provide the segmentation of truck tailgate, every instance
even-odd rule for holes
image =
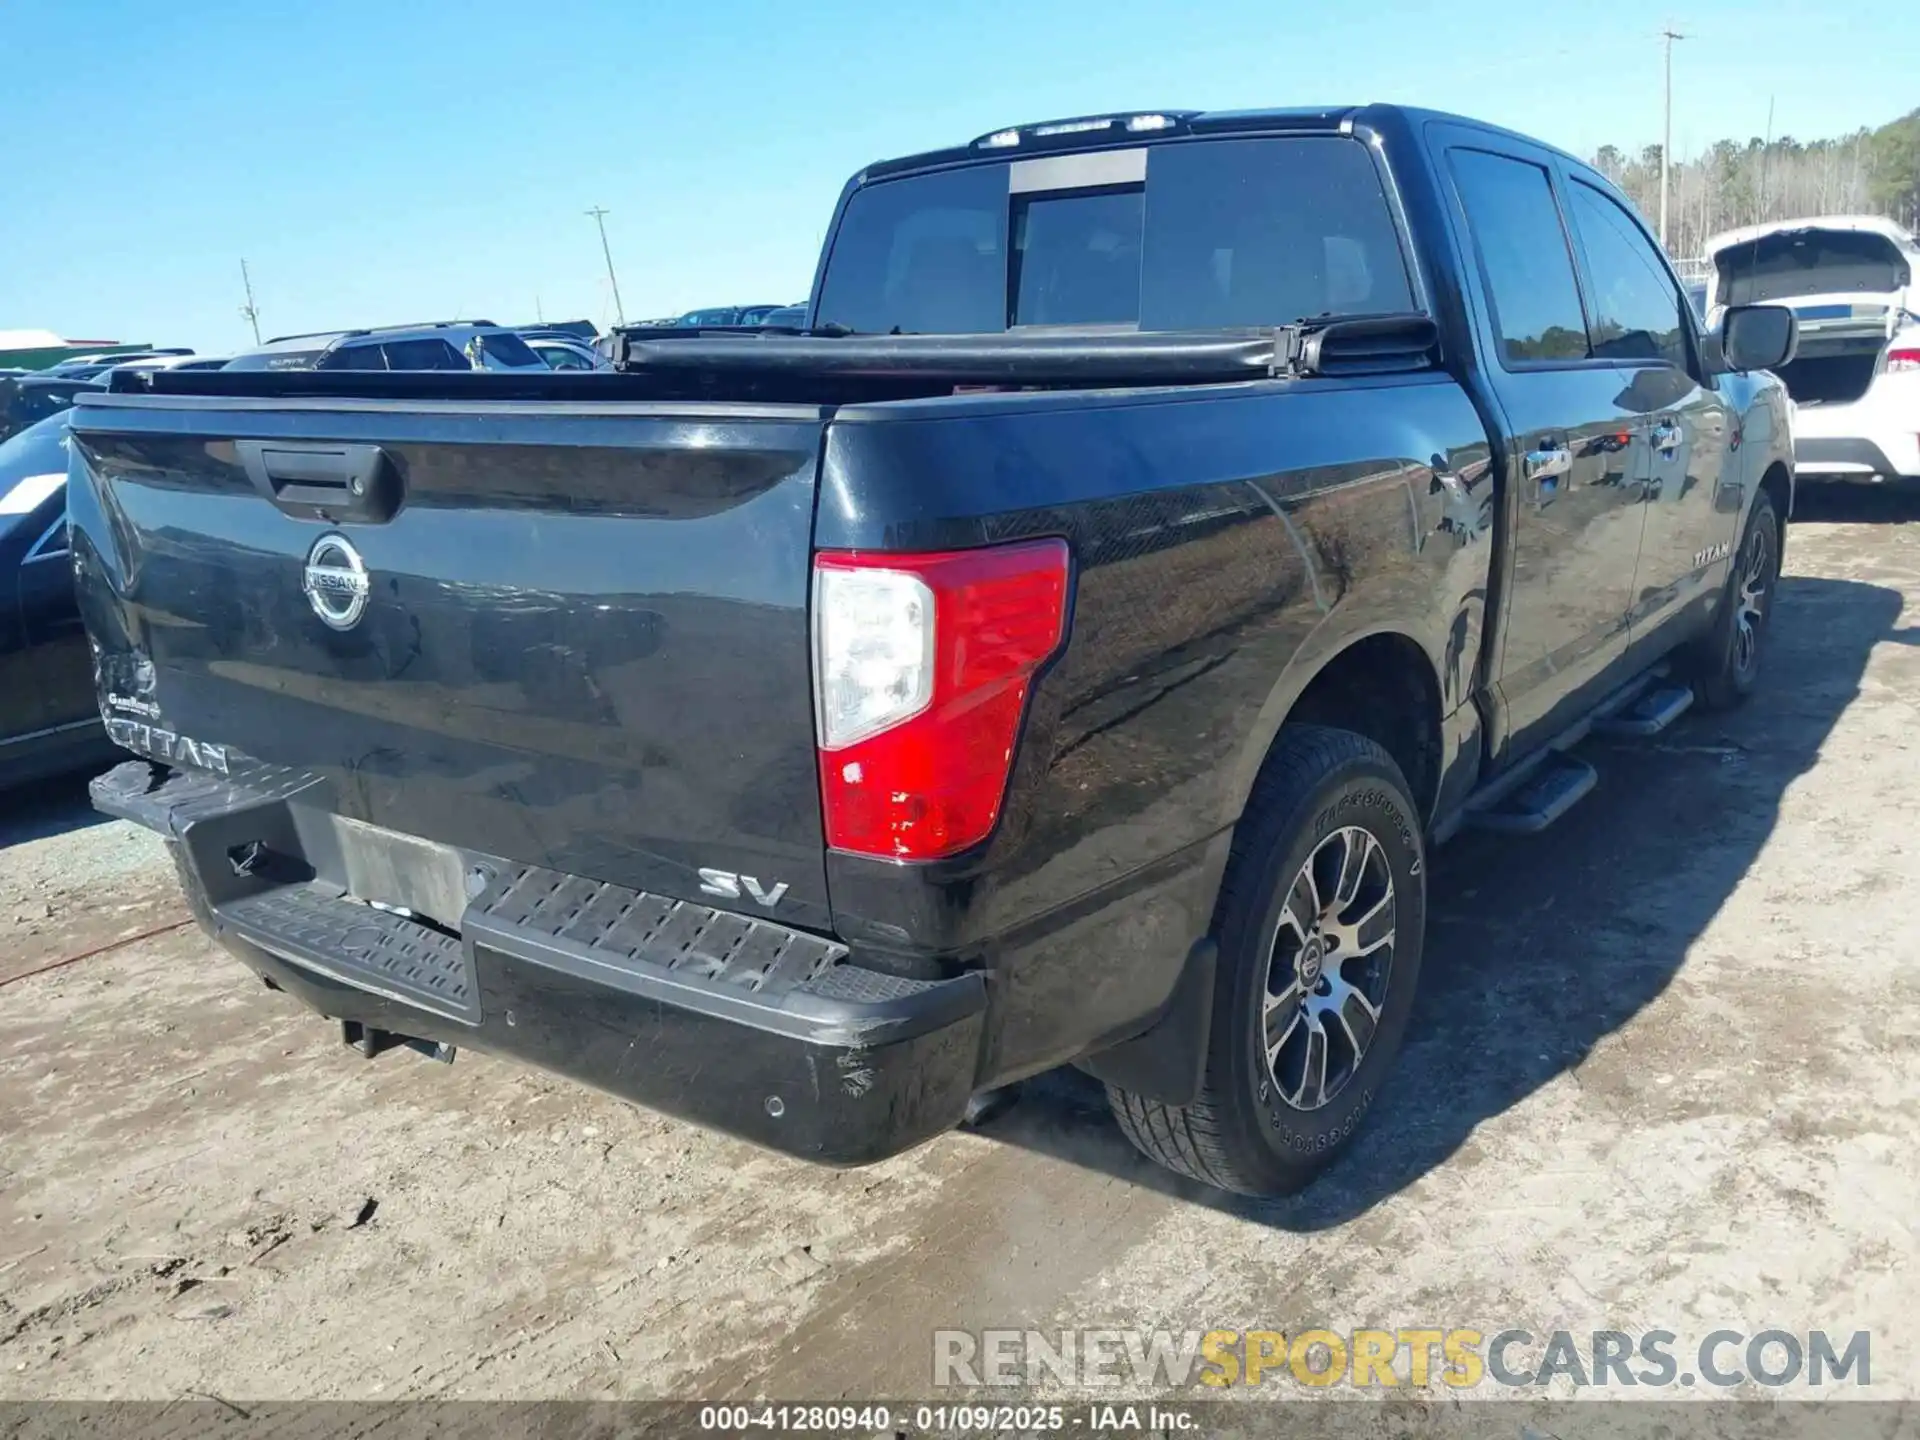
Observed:
[[[807,611],[815,481],[824,415],[810,407],[298,400],[106,395],[76,411],[71,506],[84,612],[97,647],[103,708],[124,742],[164,760],[282,765],[319,776],[315,794],[341,818],[655,894],[699,896],[703,868],[756,879],[724,904],[775,895],[781,920],[824,929],[828,921],[811,700]]]

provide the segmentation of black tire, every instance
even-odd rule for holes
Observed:
[[[1214,920],[1219,957],[1209,1049],[1200,1092],[1190,1105],[1167,1105],[1109,1085],[1109,1100],[1122,1130],[1141,1152],[1170,1169],[1224,1190],[1261,1197],[1291,1193],[1308,1183],[1356,1133],[1398,1051],[1412,1009],[1423,945],[1426,870],[1418,811],[1396,762],[1376,743],[1349,731],[1303,725],[1285,727],[1267,759],[1235,839]],[[1392,887],[1391,938],[1372,1027],[1351,1009],[1354,982],[1378,974],[1362,939],[1352,961],[1328,960],[1325,974],[1341,978],[1342,1038],[1320,1012],[1322,1104],[1304,1109],[1297,1101],[1311,1092],[1304,1074],[1294,1098],[1287,1097],[1289,1045],[1298,1053],[1298,1033],[1290,1027],[1278,1061],[1270,1064],[1266,1029],[1270,969],[1299,986],[1308,950],[1312,975],[1323,977],[1317,944],[1289,916],[1308,859],[1324,868],[1334,845],[1362,856],[1360,867],[1379,884],[1374,852],[1347,837],[1357,830],[1371,836]],[[1365,926],[1339,924],[1377,901],[1378,890],[1356,889],[1352,904],[1332,916],[1334,930],[1365,934]],[[1301,991],[1297,1021],[1308,1026],[1306,1070],[1313,1054],[1308,991]],[[1335,1050],[1351,1054],[1338,1087],[1334,1083]],[[1355,1051],[1356,1024],[1366,1032]]]
[[[1712,629],[1693,653],[1689,669],[1698,702],[1706,711],[1727,710],[1742,704],[1757,686],[1764,655],[1764,641],[1780,570],[1780,522],[1771,496],[1764,489],[1754,502]]]

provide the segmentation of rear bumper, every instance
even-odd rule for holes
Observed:
[[[93,782],[95,805],[165,835],[195,915],[216,941],[253,970],[322,1014],[382,1030],[513,1057],[649,1106],[799,1157],[829,1164],[863,1164],[897,1153],[958,1124],[974,1089],[986,1004],[986,984],[977,972],[939,981],[916,980],[861,967],[837,941],[740,915],[527,867],[471,857],[469,899],[456,932],[351,900],[306,867],[292,813],[306,782],[284,771],[231,779],[132,761]]]
[[[1797,407],[1794,419],[1796,474],[1819,480],[1855,480],[1867,483],[1920,478],[1920,372],[1899,372],[1879,376],[1864,397],[1850,404],[1824,404]]]
[[[1908,456],[1904,461],[1891,455],[1882,446],[1867,438],[1832,438],[1811,437],[1798,440],[1795,449],[1796,478],[1873,484],[1920,476],[1920,457]]]

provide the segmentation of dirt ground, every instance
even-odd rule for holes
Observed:
[[[1763,695],[1733,717],[1690,716],[1657,740],[1590,745],[1603,784],[1557,828],[1530,842],[1467,838],[1436,859],[1433,929],[1412,1040],[1358,1147],[1308,1194],[1277,1205],[1226,1203],[1136,1159],[1081,1076],[1047,1076],[1005,1117],[866,1171],[824,1172],[683,1126],[555,1079],[466,1053],[450,1069],[401,1053],[360,1061],[325,1023],[261,987],[188,925],[151,837],[90,815],[78,781],[7,798],[0,832],[0,1397],[903,1397],[929,1394],[934,1327],[1472,1328],[1871,1331],[1874,1397],[1920,1397],[1920,1159],[1920,744],[1910,727],[1920,716],[1920,511],[1865,499],[1810,503],[1790,534]]]

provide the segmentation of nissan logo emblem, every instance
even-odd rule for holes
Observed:
[[[346,538],[338,534],[327,534],[316,541],[309,553],[303,575],[302,588],[313,610],[323,623],[336,630],[345,631],[354,627],[362,617],[369,601],[370,585],[366,568],[361,556]]]

